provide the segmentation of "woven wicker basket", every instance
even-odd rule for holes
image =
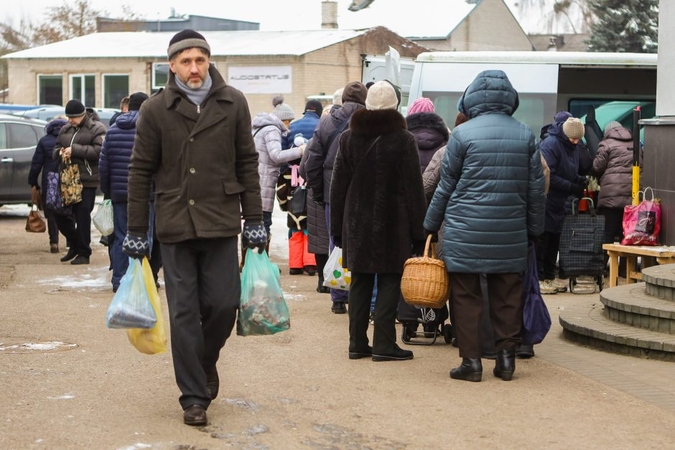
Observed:
[[[431,235],[429,235],[425,245],[424,256],[410,258],[405,263],[401,283],[401,291],[404,298],[407,303],[416,307],[435,308],[443,307],[447,301],[448,297],[449,283],[448,274],[443,261],[435,257],[435,246],[431,242]]]

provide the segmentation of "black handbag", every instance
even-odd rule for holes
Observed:
[[[297,185],[291,192],[289,200],[288,208],[288,212],[292,214],[297,217],[301,215],[306,215],[307,190],[305,185]]]

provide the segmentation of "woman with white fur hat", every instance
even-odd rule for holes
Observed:
[[[426,210],[417,146],[414,137],[406,128],[405,118],[397,111],[400,101],[400,95],[389,81],[379,81],[368,89],[365,109],[356,110],[351,119],[349,129],[340,136],[340,149],[336,157],[330,189],[331,220],[330,229],[335,241],[343,250],[343,266],[351,270],[352,278],[349,294],[349,359],[372,357],[372,361],[392,361],[413,359],[413,353],[397,346],[395,322],[404,262],[414,254],[422,254],[425,235],[422,226]],[[377,279],[377,293],[372,348],[367,335],[371,298],[375,281]]]

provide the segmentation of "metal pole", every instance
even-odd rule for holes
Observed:
[[[639,197],[640,183],[640,127],[639,123],[641,116],[641,107],[637,106],[633,111],[632,135],[633,141],[633,149],[632,184],[632,204],[637,205],[640,201]]]

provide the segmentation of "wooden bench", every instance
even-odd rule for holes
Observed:
[[[636,271],[636,264],[638,256],[642,258],[642,269],[654,265],[654,260],[659,264],[668,264],[675,263],[675,246],[636,246],[613,244],[603,244],[603,249],[608,252],[610,265],[609,272],[609,286],[614,288],[618,283],[618,257],[626,258],[626,284],[635,283],[642,280],[642,275],[641,271]]]

